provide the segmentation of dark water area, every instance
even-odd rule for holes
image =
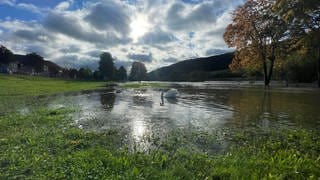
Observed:
[[[114,90],[95,91],[83,93],[74,93],[54,96],[46,100],[46,105],[50,108],[71,107],[77,110],[71,115],[75,125],[83,130],[99,132],[115,129],[120,130],[124,132],[124,139],[128,144],[141,143],[144,136],[155,136],[164,137],[170,132],[178,129],[192,132],[196,131],[205,132],[222,132],[226,135],[250,129],[250,130],[255,131],[274,129],[303,128],[316,130],[320,130],[320,92],[316,89],[294,89],[278,88],[269,90],[265,90],[259,86],[246,86],[245,84],[216,82],[210,82],[206,83],[181,83],[172,85],[179,91],[179,95],[176,99],[164,98],[163,106],[161,103],[161,89],[157,88],[135,89],[123,89],[119,94]]]

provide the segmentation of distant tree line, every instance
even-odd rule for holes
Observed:
[[[127,81],[128,79],[127,75],[127,71],[122,65],[120,68],[116,68],[114,64],[114,59],[111,54],[107,52],[103,52],[100,56],[100,59],[98,63],[99,65],[97,70],[93,71],[89,68],[87,67],[83,67],[78,70],[74,68],[68,69],[64,69],[64,77],[67,77],[75,79],[86,80],[110,81]]]
[[[98,71],[95,72],[96,76],[97,77],[102,79],[105,80],[126,81],[124,80],[137,81],[146,80],[147,78],[147,70],[144,64],[140,62],[133,62],[132,65],[129,77],[127,75],[127,71],[122,65],[118,70],[114,65],[114,59],[111,54],[107,52],[103,52],[100,56],[99,66]]]
[[[33,73],[42,73],[46,69],[43,67],[47,67],[48,74],[49,76],[67,78],[85,80],[92,80],[121,81],[125,81],[129,80],[136,81],[147,80],[146,75],[147,71],[145,65],[140,62],[133,62],[131,70],[129,77],[128,77],[126,69],[122,66],[119,68],[115,67],[114,62],[115,60],[109,52],[105,52],[101,53],[99,62],[98,63],[99,66],[97,70],[93,71],[87,67],[81,67],[80,69],[70,68],[63,68],[50,61],[45,61],[43,57],[35,53],[30,53],[25,55],[14,55],[10,50],[5,47],[1,45],[0,48],[0,67],[7,67],[11,64],[17,63],[16,66],[23,66],[29,68],[23,68],[30,71],[31,75],[31,68]]]
[[[320,86],[320,0],[247,0],[244,4],[236,9],[233,14],[232,23],[228,25],[224,34],[225,41],[229,46],[236,48],[235,56],[230,66],[231,70],[236,71],[240,71],[249,76],[262,76],[266,87],[269,86],[271,79],[280,79],[288,81],[305,82],[312,82],[317,80],[319,88]]]

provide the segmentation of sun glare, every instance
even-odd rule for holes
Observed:
[[[136,18],[132,20],[130,26],[131,29],[130,36],[133,40],[135,42],[137,42],[140,37],[141,37],[149,31],[150,27],[150,25],[146,17],[142,15],[138,15],[140,16],[134,17]]]

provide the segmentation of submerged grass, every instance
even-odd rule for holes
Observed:
[[[66,80],[55,78],[51,78],[35,76],[13,75],[8,75],[0,74],[0,115],[13,109],[15,109],[19,106],[24,106],[27,104],[37,103],[34,97],[39,96],[46,96],[56,94],[58,93],[75,92],[87,90],[101,89],[101,88],[105,87],[106,82],[75,81],[77,80]]]
[[[69,114],[73,111],[65,108],[57,109],[39,109],[27,114],[12,114],[0,117],[0,179],[23,178],[38,179],[36,178],[87,179],[183,179],[244,178],[303,179],[307,178],[314,179],[320,177],[320,136],[318,132],[302,130],[294,130],[271,132],[267,135],[255,138],[246,138],[246,134],[238,135],[234,140],[240,143],[226,153],[218,154],[212,154],[193,150],[184,145],[184,135],[196,139],[211,138],[209,134],[191,134],[171,133],[169,138],[162,142],[157,143],[157,147],[147,152],[133,151],[122,145],[120,141],[122,134],[117,131],[109,131],[101,133],[85,132],[73,126]],[[150,141],[156,142],[152,138]]]
[[[215,134],[201,133],[190,133],[186,131],[177,131],[170,133],[164,141],[159,141],[158,137],[148,137],[148,141],[155,147],[146,152],[126,148],[122,141],[123,135],[120,131],[114,130],[98,133],[84,131],[72,125],[71,114],[74,110],[66,108],[49,109],[41,107],[28,112],[22,113],[12,112],[0,113],[0,179],[144,179],[249,179],[318,179],[320,175],[320,133],[303,129],[293,130],[278,130],[269,132],[263,136],[258,136],[254,134],[239,132],[233,137],[234,145],[230,150],[222,153],[213,153],[199,151],[187,142],[193,142],[209,146],[219,142]],[[11,102],[17,104],[22,103],[18,99],[32,96],[63,92],[76,91],[100,87],[104,84],[100,82],[88,82],[68,81],[37,77],[11,76],[0,75],[0,108],[7,107],[6,102]],[[142,86],[163,87],[163,84],[151,84],[147,83]],[[142,87],[139,85],[124,85],[131,88]],[[5,97],[11,98],[4,101]]]

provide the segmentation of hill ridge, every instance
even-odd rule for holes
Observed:
[[[161,81],[201,81],[208,80],[212,79],[217,76],[217,74],[220,70],[222,76],[233,76],[229,73],[228,67],[231,62],[233,58],[234,54],[232,51],[231,53],[227,53],[219,55],[192,59],[181,61],[177,63],[167,66],[159,68],[148,73],[148,80]],[[216,71],[216,74],[212,73]]]

